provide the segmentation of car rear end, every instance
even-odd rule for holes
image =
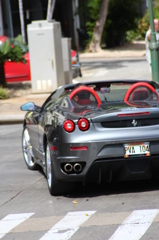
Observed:
[[[102,181],[110,182],[114,180],[118,181],[127,180],[147,179],[153,176],[158,176],[159,170],[159,111],[157,107],[135,109],[132,107],[119,110],[113,110],[106,113],[98,111],[93,113],[89,112],[85,113],[83,117],[68,122],[68,129],[72,129],[68,132],[63,125],[61,132],[61,142],[57,144],[57,150],[54,154],[54,158],[57,171],[56,173],[58,179],[70,181],[81,181],[84,183],[91,181],[99,183]],[[81,126],[86,127],[87,128],[81,130]]]

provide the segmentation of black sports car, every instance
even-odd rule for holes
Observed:
[[[99,183],[103,181],[109,182],[113,181],[147,179],[153,176],[159,176],[159,85],[152,81],[124,80],[115,80],[113,81],[103,81],[87,82],[80,84],[73,84],[60,87],[49,96],[41,107],[31,102],[25,104],[21,106],[21,110],[28,111],[24,119],[22,139],[22,148],[25,161],[29,169],[34,170],[40,165],[46,175],[49,189],[51,194],[55,195],[67,193],[73,189],[76,182],[81,182],[85,184],[88,182],[95,182]]]

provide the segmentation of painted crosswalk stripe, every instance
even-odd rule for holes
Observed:
[[[76,212],[70,212],[62,219],[49,230],[40,240],[50,240],[54,239],[59,240],[68,240],[79,228],[81,224],[82,224],[90,218],[96,211],[80,211]]]
[[[23,222],[33,215],[35,213],[22,213],[20,214],[10,214],[3,218],[0,222],[0,240],[3,237],[10,231],[21,223]]]
[[[109,240],[120,240],[118,239],[127,240],[137,240],[141,238],[150,226],[152,222],[156,216],[159,212],[159,209],[153,209],[151,210],[136,210],[131,213],[129,217],[127,217],[114,233]]]
[[[108,70],[102,70],[98,71],[95,75],[94,73],[94,77],[99,77],[103,76],[109,72]]]

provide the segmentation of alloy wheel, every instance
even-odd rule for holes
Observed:
[[[51,163],[50,150],[48,145],[47,144],[46,158],[46,166],[47,170],[46,168],[47,180],[49,188],[51,188],[52,182],[52,174]]]
[[[23,144],[23,150],[24,158],[26,163],[29,167],[33,167],[35,163],[34,162],[34,157],[31,144],[30,143],[30,136],[27,128],[25,128],[23,134],[23,140],[22,138]]]

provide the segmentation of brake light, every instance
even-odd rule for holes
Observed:
[[[73,121],[71,120],[65,120],[63,124],[63,127],[66,132],[73,132],[75,128],[75,125]]]
[[[88,120],[84,118],[82,118],[78,120],[78,126],[81,131],[85,131],[88,130],[90,125]]]
[[[141,112],[137,113],[130,113],[122,114],[118,114],[118,117],[131,116],[136,116],[145,115],[149,115],[149,112]]]

